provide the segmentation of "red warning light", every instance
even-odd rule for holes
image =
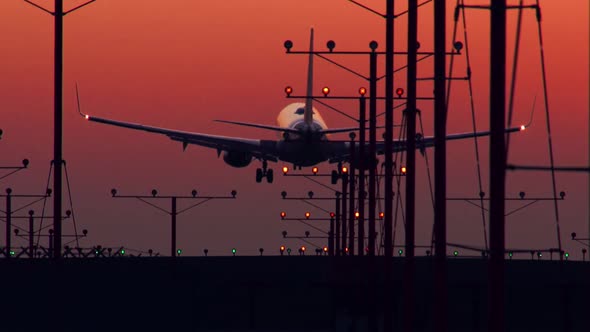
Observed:
[[[284,88],[284,90],[288,97],[290,96],[290,95],[293,91],[292,87],[288,86]]]
[[[324,95],[324,97],[327,97],[330,92],[330,91],[329,87],[324,87],[323,89],[322,87],[322,92]]]
[[[401,169],[401,173],[405,175],[407,171],[407,168],[404,166],[402,166]]]
[[[331,218],[335,218],[335,213],[334,212],[330,212],[330,216]]]
[[[285,167],[282,167],[282,170],[283,174],[287,174],[289,169],[287,166],[283,166]]]
[[[402,88],[398,88],[396,89],[396,93],[399,99],[400,97],[401,99],[401,97],[404,93],[404,89]]]
[[[281,253],[285,251],[285,246],[280,246],[280,251]]]
[[[347,172],[348,174],[348,168],[345,166],[343,166],[342,169],[342,173],[346,174]]]
[[[307,251],[306,250],[306,247],[304,246],[303,246],[299,249],[303,252]]]
[[[310,212],[306,212],[305,214],[305,218],[308,219],[309,219],[311,215]]]
[[[89,120],[90,116],[89,118],[89,115],[84,115],[85,119],[88,120]]]
[[[324,252],[328,252],[328,247],[326,246],[324,246],[323,249]]]
[[[349,252],[349,248],[347,247],[346,246],[344,250],[346,254],[347,253]]]
[[[314,167],[312,168],[312,172],[315,176],[317,174],[319,170],[318,167]]]
[[[382,219],[384,218],[384,212],[380,212],[379,214],[379,218]]]
[[[283,220],[286,216],[286,212],[281,212],[280,215]]]
[[[357,210],[354,214],[355,218],[358,219],[359,219],[360,215],[360,214]]]
[[[360,88],[359,89],[359,93],[362,97],[363,96],[366,94],[367,90],[366,88],[362,87]]]

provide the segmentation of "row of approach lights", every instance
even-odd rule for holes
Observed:
[[[293,48],[294,43],[290,40],[285,40],[283,45],[285,48],[287,53],[290,53],[292,48]],[[326,43],[326,47],[330,53],[334,51],[336,44],[334,40],[328,40]],[[460,41],[456,41],[453,43],[453,47],[457,52],[461,51],[463,47],[463,43]],[[376,51],[379,45],[377,41],[373,40],[369,42],[369,47],[373,52]],[[416,41],[416,49],[420,49],[421,45],[419,41]]]
[[[315,251],[316,255],[326,255],[329,249],[326,245],[322,248],[316,248]],[[280,246],[279,250],[282,257],[286,251],[288,256],[291,256],[292,249],[284,246]],[[304,256],[307,249],[305,246],[301,246],[298,250],[299,255]],[[124,248],[118,249],[118,254],[121,256],[125,256],[126,252]],[[95,255],[99,255],[101,251],[101,247],[95,248]],[[456,250],[452,252],[454,257],[458,257],[460,252]],[[233,247],[231,251],[233,256],[236,256],[237,249]],[[398,253],[399,256],[403,256],[404,250],[399,248]],[[16,252],[14,250],[10,250],[9,254],[12,256],[16,256]],[[567,251],[563,254],[567,261],[570,255]],[[182,249],[177,249],[176,253],[179,257],[182,253]],[[512,259],[514,254],[511,250],[508,253],[509,258]],[[542,252],[537,252],[538,259],[541,259],[543,255]],[[264,248],[259,248],[260,255],[263,256]],[[208,254],[208,249],[203,250],[205,256],[209,255]],[[349,252],[349,248],[347,246],[344,250],[346,254]],[[148,252],[151,256],[154,252],[150,249]],[[582,250],[584,257],[586,253],[586,249]],[[112,248],[108,248],[109,255],[112,251]],[[531,251],[531,259],[533,256],[535,251]],[[365,250],[368,251],[368,246]]]
[[[310,219],[311,215],[311,213],[306,211],[304,215],[305,219]],[[287,215],[286,212],[282,211],[283,212],[280,212],[281,219],[285,219]],[[330,212],[329,215],[331,219],[334,219],[336,216],[337,215],[333,212]],[[354,215],[355,215],[355,219],[359,219],[360,215],[361,214],[357,211]],[[384,218],[384,212],[380,212],[379,214],[379,218],[382,219]]]
[[[459,255],[459,251],[458,250],[454,250],[453,252],[453,256],[456,257],[460,256]],[[509,251],[508,254],[509,258],[512,260],[514,253],[513,251]],[[543,253],[539,251],[539,252],[536,253],[539,260],[540,259],[541,259],[543,255]],[[398,255],[401,256],[403,255],[404,251],[403,249],[399,249],[398,251]],[[564,256],[567,261],[570,255],[568,252],[566,252],[565,251]],[[532,259],[535,253],[534,251],[531,251],[531,257]],[[428,253],[430,253],[429,250]],[[582,253],[585,254],[585,252]]]
[[[321,93],[322,93],[324,97],[328,97],[331,91],[329,87],[326,86],[321,89]],[[287,97],[290,97],[294,90],[291,86],[287,86],[286,88],[285,86],[284,92],[286,93]],[[359,95],[363,98],[366,94],[368,90],[364,87],[360,87],[358,90]],[[402,88],[397,88],[395,92],[398,97],[399,98],[403,98],[402,97],[404,93],[404,89]]]
[[[115,188],[111,189],[111,193],[112,197],[116,197],[118,192],[117,191]],[[159,192],[155,189],[154,188],[151,192],[152,197],[157,197],[158,193]],[[191,196],[196,198],[198,193],[196,189],[195,191],[194,188],[191,192]],[[237,190],[233,190],[229,193],[231,194],[233,198],[235,198],[237,194]]]
[[[286,175],[287,175],[289,171],[289,167],[285,166],[283,166],[282,169],[283,174]],[[319,168],[317,167],[312,167],[312,173],[313,175],[317,175],[319,171]],[[344,174],[347,174],[348,172],[348,168],[344,166],[344,167],[341,168],[341,172]]]
[[[329,249],[326,245],[322,248],[315,248],[316,255],[327,254]],[[284,246],[280,246],[279,250],[282,257],[286,251],[290,257],[292,251],[291,248],[287,248]],[[304,255],[307,249],[305,246],[301,246],[298,250],[299,255]],[[403,256],[404,252],[404,249],[398,249],[398,256]],[[454,257],[458,257],[460,251],[456,250],[452,252]],[[231,251],[233,256],[236,256],[237,249],[233,247]],[[540,251],[536,253],[539,260],[544,255]],[[570,255],[567,251],[563,254],[567,261]],[[508,253],[509,258],[512,259],[514,254],[511,250]],[[264,248],[259,248],[260,255],[263,256]],[[180,255],[182,254],[182,250],[177,248],[177,254]],[[119,254],[124,255],[125,254],[125,250],[121,249]],[[205,256],[209,255],[208,254],[208,249],[204,249]],[[348,252],[349,251],[348,246],[343,251]],[[369,248],[367,246],[366,251],[368,252]],[[584,249],[583,251],[584,255],[586,252]],[[533,257],[534,251],[531,252]],[[331,217],[333,214],[331,212]],[[382,218],[382,213],[380,215]]]
[[[292,251],[292,249],[284,246],[280,246],[279,251],[280,251],[280,255],[283,256],[286,251],[289,256],[290,256]],[[316,248],[315,252],[317,255],[326,254],[328,253],[328,248],[329,247],[325,246],[322,248]],[[298,251],[300,255],[304,255],[307,250],[306,246],[301,246],[298,250]],[[237,248],[232,248],[231,250],[232,256],[236,256],[237,252]],[[209,250],[204,248],[203,252],[205,256],[208,256]],[[259,248],[260,257],[261,256],[262,256],[264,252],[264,248]],[[180,249],[178,249],[176,254],[180,255],[183,251]]]
[[[315,251],[316,255],[327,254],[328,252],[328,248],[329,247],[325,246],[322,248],[316,248]],[[280,246],[279,251],[280,251],[280,255],[283,256],[285,252],[285,250],[290,257],[292,251],[291,248],[287,248],[284,246]],[[300,255],[304,256],[307,249],[305,246],[301,246],[298,250],[299,255]],[[261,254],[262,256],[262,251]]]
[[[318,167],[312,167],[312,174],[314,175],[318,175],[319,169]],[[286,175],[287,175],[289,171],[289,167],[285,166],[283,166],[282,169],[283,174]],[[405,166],[401,166],[400,169],[401,174],[404,175],[407,173],[407,169]],[[348,174],[348,168],[345,166],[344,165],[341,169],[341,173],[344,174]]]

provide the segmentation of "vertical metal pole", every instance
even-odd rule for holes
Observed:
[[[490,140],[490,245],[489,278],[489,313],[488,320],[491,332],[504,331],[504,262],[505,240],[505,172],[506,166],[505,143],[505,93],[506,71],[506,0],[491,0],[491,34],[490,57],[490,129],[491,133]]]
[[[331,217],[330,220],[329,232],[328,243],[328,255],[330,256],[334,256],[334,221],[335,223],[334,217]]]
[[[393,69],[394,59],[394,0],[387,0],[386,17],[386,56],[385,65],[386,69],[385,84],[385,148],[384,152],[385,158],[385,177],[384,196],[385,200],[384,205],[384,255],[389,258],[393,257],[393,194],[393,132],[394,128],[393,121],[393,77],[394,67]]]
[[[347,244],[347,229],[348,225],[346,221],[347,221],[347,208],[348,202],[347,198],[348,194],[348,173],[342,173],[342,226],[342,245],[343,249],[345,248],[349,248],[349,255],[354,254],[350,250],[351,244]]]
[[[369,258],[368,275],[369,284],[368,305],[369,312],[368,319],[368,331],[377,331],[376,304],[376,282],[377,278],[375,264],[376,217],[376,186],[377,182],[376,177],[377,159],[376,146],[377,90],[377,56],[375,52],[377,44],[375,41],[374,45],[369,45],[372,49],[370,56],[370,97],[369,106],[370,110],[369,127],[370,148],[369,158],[370,162],[369,177],[369,223],[368,254]]]
[[[406,210],[405,245],[404,288],[404,330],[409,332],[414,330],[414,290],[415,262],[414,258],[415,242],[415,203],[416,165],[416,106],[417,84],[416,80],[417,72],[417,54],[418,4],[417,0],[408,0],[408,40],[407,69],[407,101],[405,114],[407,126],[406,137],[407,142],[406,147],[407,160],[406,175]]]
[[[435,240],[435,269],[434,273],[435,319],[434,325],[436,331],[448,331],[447,316],[448,311],[447,306],[448,301],[447,280],[446,241],[446,112],[446,79],[445,75],[446,67],[445,51],[446,41],[446,0],[434,0],[434,114],[434,144],[435,174],[434,178],[435,204],[434,218]]]
[[[377,54],[373,48],[373,50],[370,55],[370,77],[369,116],[369,159],[369,207],[368,216],[369,220],[368,241],[368,255],[373,256],[375,255],[375,239],[376,229],[375,225],[376,175],[376,169],[377,165],[376,156],[376,124],[377,80]]]
[[[30,258],[34,258],[34,212],[33,210],[29,210],[29,236],[28,241],[29,239],[29,256]]]
[[[358,196],[358,210],[359,214],[358,223],[357,241],[358,247],[358,256],[364,256],[365,220],[365,177],[367,153],[365,152],[366,142],[366,97],[362,94],[359,100],[359,159],[358,171],[359,175]]]
[[[53,251],[53,258],[57,260],[61,259],[62,235],[62,165],[63,161],[62,156],[62,96],[63,74],[63,0],[55,0],[55,10],[54,14],[55,22],[55,38],[54,61],[54,156],[53,160],[54,166],[54,197],[53,201],[54,205],[53,227],[54,231],[53,242],[54,240]]]
[[[384,277],[385,283],[384,289],[385,293],[383,327],[384,332],[389,332],[393,331],[393,322],[392,318],[393,314],[394,303],[392,279],[393,273],[392,269],[393,247],[393,137],[394,125],[393,102],[394,78],[394,0],[386,0],[386,32],[385,37],[386,41],[385,70],[385,148],[384,152],[385,156],[384,212],[384,241],[385,273]]]
[[[6,258],[10,258],[11,242],[11,232],[12,234],[11,219],[12,212],[11,205],[11,193],[12,191],[9,187],[6,191],[7,195],[6,196],[6,235],[5,233],[6,239],[6,247],[5,254]]]
[[[356,159],[355,133],[350,133],[350,141],[351,145],[349,169],[349,206],[348,229],[348,235],[349,239],[348,242],[350,255],[354,255],[355,249],[355,232],[354,228],[355,212],[355,205],[356,201],[355,192],[356,188],[355,187]]]
[[[340,198],[341,194],[340,192],[336,192],[336,213],[335,211],[336,217],[335,225],[336,233],[335,239],[336,245],[335,243],[336,249],[336,256],[340,256],[342,253],[343,247],[341,247],[340,236],[340,222],[341,214],[340,207],[341,209]]]
[[[177,198],[172,196],[171,201],[171,252],[172,250],[171,255],[172,257],[176,257],[176,228],[177,206]]]

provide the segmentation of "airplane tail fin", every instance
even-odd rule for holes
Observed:
[[[536,96],[535,94],[534,98],[529,121],[525,126],[526,127],[528,127],[532,125],[535,110],[536,100]]]
[[[313,52],[314,34],[314,30],[315,29],[311,28],[310,37],[310,44],[309,51],[308,70],[307,85],[305,106],[304,117],[304,121],[307,125],[311,127],[313,120],[313,115],[312,98],[311,98],[313,91]]]
[[[77,106],[77,110],[80,115],[86,119],[89,119],[89,116],[86,114],[82,113],[80,103],[80,98],[79,93],[78,84],[76,81],[76,90]]]

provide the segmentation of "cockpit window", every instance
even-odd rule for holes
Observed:
[[[303,115],[305,111],[306,110],[302,107],[300,108],[298,108],[295,112],[295,114],[299,115]],[[312,114],[314,114],[316,113],[312,111]]]

